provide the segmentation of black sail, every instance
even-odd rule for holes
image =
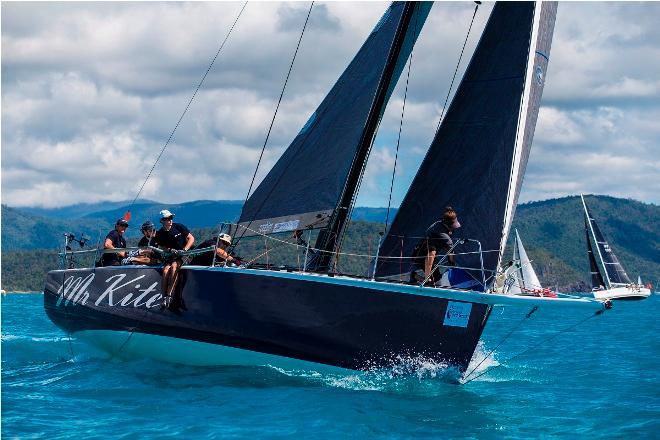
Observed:
[[[596,288],[603,287],[606,285],[604,281],[600,270],[596,261],[591,243],[590,230],[588,224],[588,218],[585,212],[585,228],[587,248],[588,258],[589,258],[590,272],[592,288]]]
[[[355,57],[287,149],[247,201],[242,211],[239,223],[250,228],[245,234],[279,232],[310,227],[320,228],[328,225],[342,198],[352,199],[356,187],[346,188],[350,175],[361,174],[380,118],[431,7],[432,3],[396,2],[389,7]]]
[[[631,284],[631,281],[609,244],[607,240],[594,219],[583,199],[583,203],[585,211],[597,250],[599,258],[605,271],[606,283],[604,287],[611,288],[613,284]]]
[[[377,276],[390,276],[408,269],[398,261],[386,257],[410,256],[419,239],[403,238],[423,236],[428,226],[440,218],[446,205],[450,205],[458,212],[462,227],[455,236],[479,240],[484,251],[484,268],[488,271],[496,270],[508,235],[531,145],[548,63],[557,3],[503,2],[495,5],[479,43],[443,121],[381,246]],[[465,267],[480,267],[478,254],[458,256],[457,263]]]

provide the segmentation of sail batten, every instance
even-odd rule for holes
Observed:
[[[347,183],[356,170],[362,170],[368,154],[363,145],[371,142],[388,100],[431,7],[431,3],[394,2],[384,14],[354,58],[290,145],[244,205],[239,221],[247,236],[257,231],[266,231],[277,219],[288,218],[288,224],[296,229],[326,227],[335,220],[340,199],[353,198]],[[410,28],[411,21],[415,23],[415,29]]]

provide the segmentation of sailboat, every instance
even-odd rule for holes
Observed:
[[[56,325],[77,337],[88,340],[118,357],[143,356],[192,365],[277,365],[281,367],[363,369],[386,367],[400,357],[422,357],[448,363],[464,373],[494,306],[513,304],[534,307],[572,306],[601,311],[604,303],[587,299],[552,299],[495,294],[489,289],[505,243],[529,153],[548,62],[557,4],[550,2],[496,3],[465,75],[414,182],[380,248],[372,277],[339,274],[331,263],[342,255],[341,244],[373,141],[385,107],[432,5],[427,2],[396,2],[390,5],[350,64],[268,174],[247,200],[238,223],[229,226],[234,237],[320,230],[313,250],[319,258],[302,268],[249,264],[241,266],[183,266],[177,289],[181,308],[160,308],[161,269],[152,267],[125,266],[55,270],[47,274],[44,299],[46,312]],[[396,247],[399,235],[414,236],[436,217],[446,202],[453,203],[473,220],[466,222],[464,243],[485,246],[481,256],[468,252],[461,261],[476,283],[442,288],[393,280],[388,272],[410,261]]]
[[[587,251],[589,262],[593,296],[597,299],[632,300],[641,300],[650,296],[650,290],[641,284],[641,278],[634,284],[630,279],[589,210],[583,195],[580,196],[583,203]]]
[[[513,253],[512,268],[510,272],[510,278],[507,284],[508,289],[505,293],[519,295],[529,295],[547,297],[557,297],[557,293],[547,288],[543,288],[533,267],[521,240],[518,232],[516,228]]]

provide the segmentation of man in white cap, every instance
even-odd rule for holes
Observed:
[[[156,232],[155,240],[159,247],[171,253],[165,257],[163,269],[163,284],[162,288],[163,300],[162,306],[168,308],[173,304],[174,293],[178,276],[178,271],[183,263],[183,259],[180,254],[180,251],[187,251],[191,249],[194,243],[194,237],[186,226],[180,223],[173,223],[174,214],[164,208],[160,213],[162,228]]]
[[[215,247],[215,263],[223,265],[227,263],[240,264],[240,259],[229,254],[227,249],[231,244],[232,238],[230,235],[223,233],[216,237],[216,236],[204,241],[195,247],[198,249],[202,249]],[[210,251],[195,256],[191,262],[192,265],[209,266],[213,265],[213,253]]]

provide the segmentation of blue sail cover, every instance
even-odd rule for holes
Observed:
[[[604,235],[598,226],[585,203],[585,208],[593,233],[594,240],[608,280],[610,282],[605,286],[608,288],[612,287],[612,284],[631,284],[631,281],[606,239]]]
[[[290,145],[247,201],[238,222],[250,228],[245,234],[279,232],[310,227],[320,228],[327,225],[341,198],[345,194],[347,177],[353,167],[363,168],[364,163],[356,163],[356,154],[366,142],[371,144],[377,124],[373,124],[374,117],[380,120],[387,102],[430,10],[432,3],[396,2],[389,7],[350,64]]]
[[[591,243],[587,214],[585,212],[585,230],[586,236],[587,250],[590,268],[590,272],[592,288],[600,288],[606,285],[604,281],[600,270],[596,261]]]
[[[452,206],[458,213],[462,227],[455,232],[455,236],[479,240],[484,251],[484,268],[488,271],[496,271],[508,234],[531,145],[548,62],[557,3],[503,2],[495,5],[479,43],[443,121],[381,246],[377,276],[391,276],[408,270],[410,264],[395,260],[400,256],[409,257],[429,225],[440,219],[446,205]],[[457,264],[462,267],[480,268],[479,254],[457,256]],[[476,245],[457,247],[456,252],[477,250]]]

